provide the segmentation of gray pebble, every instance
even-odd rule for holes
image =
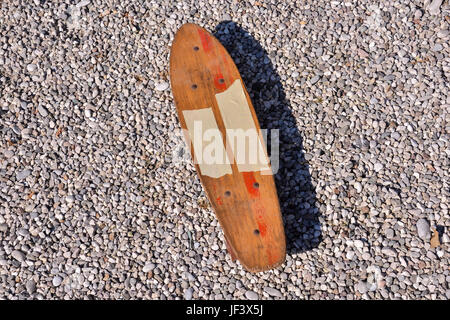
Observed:
[[[19,182],[20,181],[27,178],[31,173],[32,172],[28,169],[24,169],[26,170],[21,171],[16,174],[16,178]]]
[[[432,49],[432,51],[437,52],[442,51],[443,49],[443,45],[439,43],[435,45]]]
[[[249,290],[245,292],[245,297],[249,300],[258,300],[259,298],[258,294],[253,291]]]
[[[11,254],[11,256],[15,259],[20,262],[24,262],[26,257],[24,253],[22,251],[18,250],[14,250]]]
[[[26,289],[29,294],[33,294],[36,290],[36,284],[34,280],[28,280],[26,283]]]
[[[440,7],[443,1],[444,0],[434,0],[428,5],[427,9],[431,15],[436,15],[440,13]]]
[[[187,288],[189,289],[185,290],[184,295],[185,300],[190,300],[192,299],[194,290],[191,288]]]
[[[445,243],[450,243],[450,237],[446,234],[445,233],[442,237],[442,242]]]
[[[37,109],[39,113],[42,117],[46,117],[48,114],[48,112],[46,108],[41,105],[39,105]]]
[[[352,260],[355,255],[355,252],[350,250],[350,252],[349,250],[346,254],[346,258],[349,260]]]
[[[274,288],[270,287],[266,287],[265,286],[264,291],[267,293],[271,296],[280,297],[282,297],[282,295],[280,291]]]
[[[21,229],[18,229],[17,233],[20,235],[25,237],[29,235],[29,231],[28,230],[24,228],[19,228]]]
[[[417,9],[414,14],[414,18],[416,19],[420,19],[423,15],[423,14],[422,10],[418,9]]]
[[[393,257],[397,256],[397,251],[396,253],[395,249],[389,247],[385,247],[382,249],[382,253],[388,256]]]
[[[225,13],[222,15],[222,20],[227,21],[232,20],[232,18],[229,14]]]
[[[356,287],[356,290],[360,291],[359,292],[359,293],[364,294],[368,292],[368,290],[367,283],[363,281],[359,281]]]
[[[148,264],[147,262],[143,268],[143,272],[148,272],[154,270],[156,266],[153,263],[149,262]]]
[[[3,153],[6,158],[10,158],[14,156],[14,152],[11,150],[4,150]]]
[[[320,77],[320,76],[317,75],[312,78],[310,80],[311,85],[313,85],[317,83],[319,81]]]
[[[90,0],[82,0],[75,5],[80,8],[86,6],[90,4]]]
[[[355,247],[360,249],[363,248],[364,244],[361,240],[356,240],[355,239],[354,244]]]
[[[388,239],[392,239],[394,236],[394,230],[390,228],[389,228],[385,230],[385,234]]]
[[[418,234],[421,239],[427,240],[431,237],[430,230],[430,226],[427,220],[422,218],[417,221],[416,226]]]

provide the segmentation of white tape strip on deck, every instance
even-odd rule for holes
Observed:
[[[265,171],[269,170],[267,154],[266,153],[255,125],[242,85],[241,80],[237,79],[230,87],[223,92],[215,95],[217,103],[225,125],[227,136],[227,143],[231,146],[239,172],[261,171]]]
[[[183,114],[185,121],[193,147],[196,161],[198,164],[202,175],[209,176],[213,178],[218,178],[227,174],[232,174],[232,169],[225,150],[222,136],[219,130],[211,107],[202,109],[192,110],[183,110]]]

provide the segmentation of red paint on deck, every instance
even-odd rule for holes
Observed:
[[[254,187],[254,184],[256,181],[255,177],[253,172],[242,172],[242,177],[243,175],[244,180],[247,190],[252,197],[253,198],[258,198],[260,195],[259,189]]]
[[[220,65],[218,63],[214,66],[210,66],[210,70],[213,71],[213,81],[216,88],[217,89],[221,92],[227,89],[224,77],[221,71]],[[212,58],[216,55],[214,54],[216,53],[212,52],[213,46],[212,40],[208,33],[205,30],[201,29],[197,29],[202,45],[204,51]],[[211,59],[212,62],[215,59]]]
[[[218,205],[222,205],[223,203],[223,202],[220,196],[216,198],[216,201]]]
[[[267,234],[268,230],[268,227],[263,217],[266,213],[265,209],[264,208],[258,200],[255,200],[255,202],[253,206],[255,209],[257,216],[256,215],[256,220],[260,234],[260,235],[264,240],[266,248],[266,254],[268,261],[269,264],[274,264],[277,260],[276,253],[271,249],[271,245],[270,243],[272,239],[271,239],[270,235]],[[266,239],[266,236],[270,236],[268,237]]]
[[[257,221],[259,231],[261,236],[264,237],[267,233],[267,225],[262,221]]]
[[[254,210],[256,215],[256,220],[260,234],[264,238],[267,233],[267,225],[264,220],[263,216],[265,215],[265,210],[264,208],[258,200],[256,200],[253,205]]]
[[[260,193],[259,188],[255,188],[254,184],[257,182],[254,176],[254,172],[241,172],[248,192],[253,200],[252,203],[252,209],[254,213],[257,226],[259,231],[259,235],[264,243],[267,260],[270,265],[272,265],[277,262],[279,258],[277,253],[273,250],[271,246],[272,236],[267,228],[269,228],[265,220],[265,217],[267,213],[260,200]]]
[[[273,264],[279,259],[277,254],[275,257],[272,251],[271,251],[269,247],[268,247],[266,251],[266,252],[268,259],[268,263],[272,265]]]
[[[197,29],[198,33],[200,37],[203,49],[207,54],[211,49],[212,47],[212,43],[210,38],[207,32],[201,29]]]
[[[222,91],[226,90],[226,86],[224,78],[220,70],[220,68],[218,68],[218,70],[215,76],[214,77],[214,84],[216,88]],[[220,81],[222,78],[223,82],[221,83]]]

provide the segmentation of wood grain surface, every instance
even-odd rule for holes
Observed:
[[[262,175],[260,171],[248,172],[239,172],[236,164],[232,163],[232,174],[227,174],[218,178],[213,178],[201,174],[199,166],[195,164],[200,179],[223,230],[227,245],[233,259],[237,258],[246,269],[253,272],[258,272],[277,267],[284,262],[286,248],[284,231],[276,189],[272,175]],[[185,24],[178,31],[172,44],[170,59],[170,78],[172,91],[182,129],[186,129],[186,123],[182,111],[199,109],[211,107],[223,139],[223,144],[227,144],[224,123],[216,101],[215,94],[223,92],[237,79],[243,82],[238,70],[227,51],[218,40],[204,29],[194,24]],[[256,128],[260,130],[259,122],[248,94],[244,86],[244,90]],[[194,154],[193,148],[191,143],[191,154]],[[233,155],[229,154],[231,160]]]

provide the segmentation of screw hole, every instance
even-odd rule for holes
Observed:
[[[226,81],[222,78],[221,78],[218,80],[220,84],[222,84]]]
[[[258,182],[254,182],[253,185],[254,188],[258,189],[259,187],[259,183]]]
[[[197,89],[197,85],[195,84],[193,84],[192,87],[192,89],[195,89],[193,90]]]
[[[229,191],[225,191],[225,193],[224,193],[226,197],[227,197],[231,196],[231,192]]]
[[[255,229],[254,232],[255,235],[259,235],[260,233],[261,232],[257,229]]]
[[[199,47],[198,46],[194,46],[193,50],[194,48],[194,51],[198,51],[199,49]]]

